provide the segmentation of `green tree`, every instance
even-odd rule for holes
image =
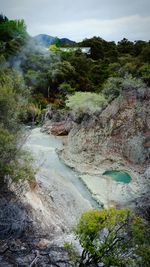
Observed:
[[[16,71],[9,69],[2,69],[0,72],[0,132],[0,177],[2,182],[6,174],[10,174],[12,178],[17,180],[20,179],[26,179],[24,178],[30,179],[34,177],[32,169],[30,163],[24,158],[19,145],[20,139],[21,121],[24,117],[26,112],[26,108],[28,103],[29,89],[25,86],[23,78]]]
[[[60,50],[56,44],[51,44],[48,49],[49,49],[49,51],[54,53],[58,53]]]
[[[104,57],[104,42],[107,42],[105,41],[101,38],[99,37],[95,37],[95,36],[92,38],[83,40],[80,44],[80,46],[86,47],[90,47],[91,48],[91,52],[90,57],[95,60],[99,59],[103,59]]]
[[[100,266],[97,264],[101,263],[104,267],[117,266],[123,267],[130,266],[141,266],[148,267],[150,264],[150,258],[148,257],[150,248],[150,230],[148,226],[142,219],[138,217],[132,212],[128,209],[122,209],[118,210],[114,208],[111,208],[107,210],[93,210],[83,213],[79,222],[75,230],[78,239],[83,249],[82,254],[80,260],[79,266]]]
[[[150,65],[150,43],[148,43],[147,46],[144,47],[140,55],[140,59],[146,63],[149,63]]]
[[[134,43],[125,38],[122,39],[122,40],[118,42],[117,47],[117,48],[119,52],[119,53],[124,54],[133,54],[134,44]]]
[[[6,129],[12,133],[16,133],[19,130],[20,120],[23,115],[26,111],[26,106],[28,102],[28,97],[30,93],[29,89],[25,86],[23,77],[20,74],[13,70],[9,69],[3,69],[1,70],[0,71],[0,111],[1,109],[0,116],[0,123],[2,123],[5,129]]]
[[[1,18],[0,29],[0,41],[1,51],[3,55],[7,58],[11,55],[13,55],[19,51],[20,49],[25,43],[28,37],[26,30],[26,26],[24,20],[9,20],[4,17],[3,22]]]

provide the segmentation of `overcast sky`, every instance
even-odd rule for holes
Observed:
[[[146,40],[150,40],[150,0],[0,0],[1,12],[11,19],[24,19],[27,26],[28,33],[33,36],[42,33],[50,34],[51,36],[66,37],[76,41],[82,40],[82,39],[94,36],[99,36],[107,40],[111,40],[118,41],[125,37],[131,40],[137,40],[141,39]]]

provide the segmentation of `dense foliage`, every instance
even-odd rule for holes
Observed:
[[[132,75],[135,79],[140,79],[148,85],[150,82],[150,74],[149,69],[150,63],[149,59],[150,42],[140,41],[130,42],[125,38],[117,44],[114,42],[108,42],[98,37],[92,37],[94,38],[84,40],[80,43],[69,43],[69,47],[85,47],[89,46],[91,49],[91,54],[83,54],[79,48],[75,51],[69,49],[68,52],[62,51],[57,43],[50,46],[50,49],[38,46],[30,37],[27,43],[24,47],[18,57],[19,58],[20,66],[26,82],[32,89],[33,95],[37,100],[36,96],[40,93],[49,102],[54,102],[59,99],[61,106],[65,101],[65,96],[79,91],[84,92],[101,93],[106,83],[109,78],[124,78],[128,74]],[[68,46],[68,44],[64,44],[63,46]],[[114,97],[118,96],[117,92]],[[147,58],[145,55],[147,50]]]
[[[85,114],[91,115],[96,112],[99,112],[109,102],[118,97],[124,88],[131,87],[135,87],[145,88],[143,82],[150,85],[150,42],[140,41],[131,42],[125,38],[118,43],[106,41],[99,37],[95,37],[86,39],[79,43],[71,42],[66,42],[60,43],[59,39],[55,37],[55,42],[51,45],[49,50],[41,46],[32,38],[26,33],[26,26],[23,20],[9,20],[6,16],[0,15],[0,98],[0,105],[1,111],[0,115],[1,155],[1,173],[7,170],[11,160],[16,154],[16,141],[18,137],[21,122],[32,122],[39,121],[43,110],[49,103],[58,108],[70,108],[77,116],[81,117]],[[88,54],[83,54],[79,47],[90,47],[92,53]],[[73,50],[69,49],[69,52],[61,51],[60,46],[67,47],[75,47],[79,49]]]
[[[79,266],[98,266],[98,263],[100,263],[107,267],[114,266],[141,266],[148,267],[150,264],[149,254],[150,248],[150,231],[149,227],[141,218],[136,216],[134,213],[127,209],[118,210],[114,208],[111,208],[107,210],[94,210],[83,213],[79,222],[76,228],[76,234],[83,249],[82,254],[80,260]]]
[[[1,44],[3,48],[1,55],[1,57],[5,63],[0,65],[0,177],[2,181],[6,175],[11,175],[12,178],[16,180],[21,179],[31,179],[34,177],[31,166],[28,161],[28,157],[22,152],[21,147],[20,135],[21,125],[22,121],[24,121],[26,117],[26,113],[30,91],[28,87],[25,84],[23,76],[14,69],[10,68],[12,56],[14,56],[25,42],[27,35],[25,28],[25,25],[23,21],[9,21],[5,16],[0,16],[0,32]],[[11,54],[11,58],[9,57]],[[13,45],[16,44],[17,46]]]

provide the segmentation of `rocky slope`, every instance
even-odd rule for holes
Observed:
[[[149,180],[150,179],[149,175],[144,175],[149,165],[150,151],[150,89],[148,88],[136,90],[129,88],[129,90],[123,91],[121,96],[116,99],[102,111],[100,115],[94,119],[92,118],[87,121],[84,121],[80,124],[76,124],[70,132],[66,143],[63,149],[59,154],[66,164],[77,169],[81,172],[81,177],[86,184],[96,197],[103,201],[105,206],[116,205],[126,205],[136,199],[136,197],[147,193]],[[115,182],[109,177],[104,178],[103,172],[108,169],[114,169],[125,170],[132,176],[132,181],[127,185]]]
[[[13,266],[24,267],[39,266],[43,267],[54,266],[58,266],[63,267],[72,266],[67,252],[64,247],[64,242],[66,241],[73,242],[79,246],[75,240],[73,234],[71,234],[71,222],[73,217],[69,203],[65,200],[63,195],[60,196],[61,200],[61,204],[59,197],[59,189],[52,191],[45,186],[34,181],[29,184],[28,182],[22,182],[14,183],[9,179],[7,190],[4,197],[0,199],[0,218],[1,224],[0,228],[1,232],[0,239],[0,266],[15,267]],[[62,207],[65,201],[67,207],[65,207],[66,211],[65,214]],[[68,223],[68,212],[70,212],[70,220]],[[76,211],[76,203],[73,203],[74,207],[74,211]]]

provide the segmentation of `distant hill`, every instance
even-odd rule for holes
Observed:
[[[75,43],[75,42],[67,38],[61,38],[60,40],[62,44],[71,43],[69,44],[74,43]]]
[[[71,39],[65,38],[59,38],[55,37],[45,34],[40,34],[34,37],[32,38],[41,45],[47,47],[55,42],[55,40],[56,40],[60,41],[62,45],[64,44],[71,43],[69,44],[74,43],[76,42],[69,40]]]

